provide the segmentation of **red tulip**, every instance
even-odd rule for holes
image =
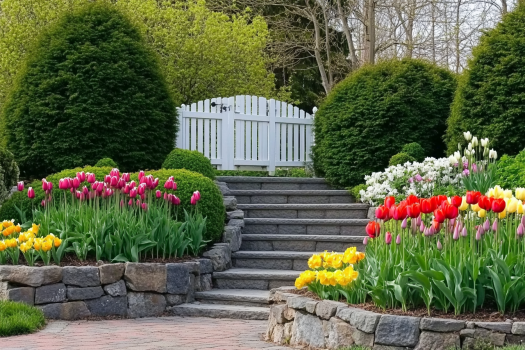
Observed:
[[[76,177],[81,181],[79,182],[84,182],[86,179],[86,175],[82,170],[81,172],[77,172]]]
[[[421,202],[421,212],[425,214],[428,214],[434,211],[433,210],[432,204],[430,199],[422,199]]]
[[[393,219],[398,220],[404,220],[407,216],[407,206],[403,203],[396,207],[395,207],[393,215],[392,214]]]
[[[162,194],[160,190],[157,190],[156,193],[156,198],[161,198]]]
[[[432,224],[433,234],[439,232],[441,228],[441,223],[437,222],[439,221],[433,220]]]
[[[375,238],[379,236],[380,230],[380,224],[374,221],[370,221],[367,225],[365,231],[366,229],[366,232],[370,238]]]
[[[389,215],[388,210],[385,206],[380,206],[376,208],[375,215],[377,219],[383,220],[387,219]]]
[[[458,217],[459,213],[459,212],[458,208],[452,205],[446,205],[443,209],[445,216],[448,219],[454,219]]]
[[[407,206],[407,213],[409,217],[414,219],[418,217],[419,217],[421,211],[421,207],[419,203],[414,203],[411,205]]]
[[[461,206],[462,202],[462,197],[460,196],[454,196],[452,197],[451,198],[451,204],[456,207],[459,208]]]
[[[492,207],[492,202],[490,198],[486,196],[480,196],[478,203],[479,207],[487,211],[490,211]]]
[[[19,191],[23,191],[24,189],[24,183],[25,182],[21,181],[17,183],[17,190]]]
[[[138,175],[138,179],[141,180],[142,178],[142,176],[143,178],[145,174],[144,171],[140,171]]]
[[[446,195],[438,195],[437,198],[437,204],[439,207],[442,203],[447,202],[448,202],[448,199]]]
[[[417,196],[413,195],[409,195],[406,200],[409,205],[416,203],[419,203],[419,198],[418,200]]]
[[[501,199],[495,199],[492,204],[492,211],[496,213],[499,213],[504,211],[506,206],[504,199],[499,198]]]
[[[477,204],[481,195],[481,193],[479,192],[471,191],[467,191],[466,196],[466,202],[469,204]]]
[[[87,176],[87,182],[93,184],[95,181],[96,183],[96,178],[94,174],[92,173],[87,173],[86,176],[87,174],[86,178]]]
[[[390,232],[386,232],[385,239],[385,243],[388,245],[390,245],[392,240],[392,236]]]
[[[31,187],[29,187],[28,192],[28,198],[32,199],[35,198],[35,193],[33,188]]]
[[[389,209],[391,208],[391,206],[395,205],[395,197],[391,196],[387,197],[386,197],[384,201],[384,205]]]
[[[446,217],[445,214],[442,209],[437,209],[435,210],[434,211],[434,220],[439,223],[443,223],[444,222]]]

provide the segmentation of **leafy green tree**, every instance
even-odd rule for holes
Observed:
[[[115,8],[103,3],[93,3],[66,15],[42,34],[31,51],[3,110],[4,136],[8,147],[15,155],[24,174],[28,176],[43,176],[60,170],[97,162],[102,155],[111,157],[126,171],[158,168],[168,153],[172,150],[177,128],[176,109],[158,65],[155,54],[145,45],[141,35],[131,22]]]
[[[496,149],[499,154],[515,155],[525,147],[525,126],[523,122],[525,115],[525,5],[520,5],[517,9],[503,17],[502,21],[493,29],[487,32],[481,37],[480,44],[473,50],[473,54],[461,78],[452,108],[452,113],[448,121],[446,139],[449,153],[456,151],[460,142],[464,146],[467,142],[463,137],[463,131],[469,131],[476,136],[490,139],[490,147]]]
[[[199,100],[221,96],[233,96],[239,94],[251,94],[288,100],[289,92],[275,90],[274,75],[267,70],[272,60],[264,53],[268,42],[268,31],[264,18],[257,16],[253,18],[243,14],[228,15],[207,9],[204,0],[169,1],[165,0],[98,0],[111,4],[127,15],[139,28],[149,46],[156,51],[161,62],[161,68],[177,104],[195,102]],[[55,22],[64,12],[70,12],[91,1],[87,0],[48,0],[44,1],[22,0],[1,0],[0,5],[0,105],[4,102],[6,97],[34,39],[47,26]]]

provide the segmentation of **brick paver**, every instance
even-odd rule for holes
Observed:
[[[199,349],[218,350],[249,350],[254,349],[281,350],[290,349],[262,341],[261,337],[265,330],[267,321],[232,320],[228,319],[167,317],[154,318],[92,321],[51,321],[44,330],[34,334],[4,338],[0,338],[0,349],[7,350],[114,350],[122,349],[137,350],[195,350]]]

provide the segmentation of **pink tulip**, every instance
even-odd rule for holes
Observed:
[[[459,234],[460,230],[459,229],[458,230],[459,226],[456,226],[456,227],[453,234],[453,240],[457,240],[456,241],[458,240],[460,235]]]
[[[110,183],[111,181],[111,175],[105,175],[104,180],[105,183]]]
[[[98,182],[96,180],[95,182],[91,184],[91,188],[93,191],[97,191],[96,190],[98,186]]]
[[[105,187],[104,183],[102,182],[98,182],[96,191],[99,193],[102,193]]]
[[[486,219],[486,220],[483,225],[483,229],[484,231],[488,231],[490,228],[490,223],[489,219]]]
[[[166,192],[165,191],[163,196],[164,200],[168,200],[168,193]]]
[[[129,184],[131,190],[132,189],[136,187],[136,182],[135,181],[131,181]]]
[[[391,244],[392,238],[392,236],[390,232],[387,232],[385,236],[385,242],[387,245]]]
[[[53,187],[53,183],[52,182],[48,182],[47,185],[47,191],[50,191],[48,192],[52,191]]]
[[[136,205],[136,206],[140,207],[141,206],[141,202],[138,198],[135,203]]]
[[[72,179],[71,183],[71,187],[75,189],[79,188],[80,186],[81,180],[76,177]]]
[[[128,173],[123,173],[122,175],[122,179],[124,179],[124,181],[129,182],[130,180],[130,174]]]
[[[173,202],[173,198],[174,196],[173,194],[169,194],[167,195],[167,199],[169,202]]]
[[[126,185],[126,181],[122,178],[118,181],[117,188],[120,189],[121,189],[125,187]]]
[[[77,172],[76,177],[81,181],[79,182],[84,182],[86,179],[86,175],[82,170],[81,172]]]
[[[363,239],[363,245],[365,245],[365,247],[368,243],[368,236],[364,236],[366,237]]]
[[[151,189],[152,187],[153,189],[153,182],[154,180],[152,175],[149,175],[144,178],[146,179],[145,182],[147,187]]]
[[[178,205],[176,206],[180,205],[181,202],[179,198],[175,196],[173,196],[172,199],[172,204],[174,205]]]
[[[199,191],[195,191],[194,194],[195,196],[196,194],[196,199],[197,201],[200,200],[201,196]]]
[[[173,187],[173,181],[171,180],[167,180],[164,185],[164,188],[167,189],[172,189]]]
[[[71,182],[69,178],[64,178],[59,180],[59,189],[64,190],[70,189],[71,187]]]
[[[75,194],[77,199],[80,199],[80,196],[81,192],[80,191],[76,191]]]
[[[73,187],[69,187],[71,188],[69,189],[71,194],[74,194],[75,193],[75,189]]]
[[[121,199],[120,204],[121,209],[123,206],[124,208],[124,200]]]
[[[421,222],[419,229],[421,233],[423,233],[426,227],[425,226],[423,222]]]
[[[481,235],[482,237],[481,231],[480,229],[482,228],[478,227],[478,229],[476,233],[475,238],[477,241],[481,240]]]
[[[159,178],[155,178],[153,181],[152,187],[153,185],[152,189],[157,187],[159,183]]]
[[[159,190],[157,190],[156,193],[156,198],[161,198],[162,196],[162,192]]]
[[[498,230],[498,222],[497,218],[496,218],[493,223],[492,226],[492,231],[495,232]]]
[[[31,187],[29,187],[28,192],[28,198],[32,199],[35,198],[35,193],[33,188]]]
[[[135,198],[136,197],[138,192],[137,189],[131,189],[129,193],[131,198]]]
[[[441,242],[438,240],[437,245],[437,249],[441,251],[443,247],[442,246]]]
[[[517,229],[517,235],[518,237],[522,237],[524,235],[525,231],[525,226],[521,223],[520,223]]]
[[[175,182],[173,182],[173,187],[172,188],[173,190],[177,190],[177,183]]]
[[[86,196],[82,191],[80,194],[80,199],[79,197],[80,201],[84,201],[87,197]]]
[[[416,222],[416,226],[420,226],[422,223],[421,215],[417,217]]]
[[[46,178],[42,179],[42,187],[43,191],[47,191],[48,189],[48,183],[46,179],[44,179]]]
[[[128,203],[128,206],[133,206],[133,201],[131,198]]]
[[[406,229],[407,225],[407,218],[406,218],[402,221],[401,226],[401,228],[404,229]]]
[[[21,181],[17,183],[17,190],[19,191],[23,191],[24,189],[24,183],[25,182]]]
[[[142,203],[142,209],[145,211],[147,211],[148,208],[147,203]]]
[[[119,178],[115,176],[113,176],[111,177],[109,182],[110,186],[115,187],[117,187],[119,180]]]
[[[197,204],[197,200],[195,196],[196,195],[192,195],[190,201],[191,205],[195,205]]]
[[[142,199],[144,202],[145,198],[145,194],[140,194],[141,201]]]
[[[463,237],[467,237],[468,233],[467,232],[467,228],[465,227],[463,227],[461,232],[461,236]]]
[[[396,238],[396,241],[395,241],[398,246],[401,242],[401,236],[398,234]]]
[[[87,182],[93,184],[95,181],[96,183],[96,178],[94,174],[92,173],[88,173],[86,174],[87,178]]]
[[[46,201],[44,200],[41,201],[41,206],[44,207],[46,206]]]
[[[141,180],[142,176],[143,178],[145,174],[144,175],[144,171],[140,171],[138,175],[138,179]]]
[[[144,184],[140,184],[142,185],[139,185],[138,189],[138,193],[139,195],[143,195],[144,194],[146,189],[146,185]]]
[[[522,223],[525,227],[525,216],[524,214],[521,218],[521,225]]]
[[[118,178],[120,177],[120,173],[119,169],[115,168],[113,168],[110,172],[110,176],[112,177],[114,176]]]
[[[83,186],[82,191],[82,192],[86,197],[89,193],[89,189],[85,186]]]
[[[126,195],[127,194],[130,192],[130,188],[129,184],[126,184],[124,187],[123,191]]]

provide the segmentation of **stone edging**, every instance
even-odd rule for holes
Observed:
[[[225,182],[216,182],[215,182],[223,195],[223,202],[225,206],[227,214],[227,222],[225,226],[222,239],[222,243],[217,243],[212,246],[211,249],[203,253],[203,256],[210,259],[213,265],[213,271],[221,272],[230,269],[232,266],[231,254],[241,249],[242,237],[242,230],[244,227],[244,212],[237,209],[237,201],[235,197],[229,195],[231,194],[230,190]]]
[[[131,263],[107,264],[99,266],[67,267],[50,266],[42,267],[14,266],[6,265],[0,266],[0,300],[10,300],[33,305],[41,309],[47,318],[54,319],[72,320],[95,316],[151,317],[161,315],[165,312],[169,313],[172,306],[194,301],[194,292],[210,290],[212,286],[212,262],[208,259],[199,259],[191,262],[160,264],[148,263]]]
[[[360,345],[376,350],[392,350],[409,349],[424,350],[428,349],[445,350],[452,348],[465,349],[473,348],[480,341],[497,346],[508,344],[521,344],[525,342],[525,322],[472,322],[448,319],[404,316],[381,314],[350,307],[344,303],[329,301],[320,301],[286,292],[285,288],[272,291],[274,302],[278,303],[271,307],[269,322],[265,339],[277,343],[295,345],[304,345],[320,349],[338,349],[345,346]]]

